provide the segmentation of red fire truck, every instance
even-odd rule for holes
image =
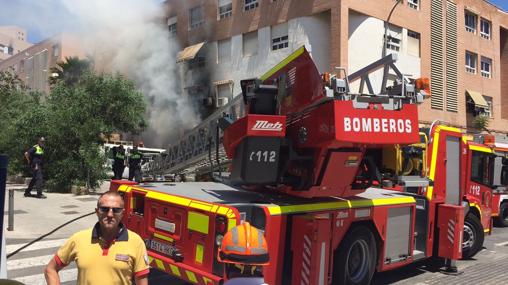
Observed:
[[[224,129],[223,144],[232,166],[229,182],[196,182],[129,185],[115,180],[111,186],[124,194],[126,210],[123,222],[146,241],[151,266],[194,284],[220,285],[224,280],[223,264],[217,261],[217,250],[226,231],[244,220],[262,230],[268,242],[271,263],[263,269],[267,284],[369,284],[374,273],[394,269],[434,255],[453,261],[461,257],[462,230],[464,225],[463,187],[450,192],[436,185],[429,188],[429,180],[418,177],[406,177],[401,183],[404,188],[420,188],[424,190],[397,192],[376,187],[376,174],[369,156],[386,145],[415,143],[419,140],[417,106],[428,93],[428,81],[406,79],[394,64],[396,55],[390,55],[345,78],[319,74],[308,52],[302,47],[257,80],[242,81],[242,97],[246,107],[246,115],[236,120],[224,117],[216,124]],[[395,73],[399,78],[388,88],[386,80],[382,79],[381,94],[374,94],[369,74],[381,70],[383,74]],[[436,161],[434,180],[459,185],[459,177],[449,175],[453,170],[443,161]],[[440,141],[429,150],[448,149],[446,156],[460,155],[460,140]],[[360,81],[358,94],[351,92],[353,82]],[[201,135],[216,133],[211,129]],[[362,92],[366,84],[368,92]]]
[[[489,185],[493,188],[492,209],[492,216],[495,225],[501,227],[508,227],[508,191],[507,187],[508,183],[508,138],[499,136],[489,135],[476,136],[474,141],[478,141],[488,146],[484,152],[490,154],[477,157],[476,159],[479,165],[474,177],[472,177],[478,184]]]
[[[430,136],[424,132],[420,132],[420,142],[407,146],[390,146],[383,149],[383,163],[379,167],[386,173],[393,174],[385,176],[403,177],[409,174],[427,176],[434,183],[427,191],[428,198],[433,200],[432,189],[437,187],[453,192],[459,187],[464,189],[464,195],[461,201],[465,207],[465,217],[463,239],[463,258],[472,258],[482,247],[485,233],[491,234],[492,223],[493,191],[497,187],[493,186],[494,163],[493,148],[483,143],[482,136],[472,136],[464,134],[460,129],[441,125],[433,125],[430,130]],[[452,183],[448,180],[436,179],[438,171],[435,164],[440,162],[447,161],[447,171],[445,176],[459,177],[458,184]],[[447,142],[450,141],[459,141],[460,154],[448,143],[439,147],[440,142]],[[438,151],[430,151],[431,146]],[[452,150],[452,156],[447,155]]]

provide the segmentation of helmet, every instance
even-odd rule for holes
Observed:
[[[249,222],[244,222],[244,223],[233,228],[224,235],[218,255],[218,259],[220,262],[245,265],[269,265],[269,256],[267,248],[267,243],[262,232],[248,223]]]

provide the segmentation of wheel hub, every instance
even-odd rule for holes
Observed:
[[[467,223],[465,223],[464,226],[464,233],[462,247],[465,248],[471,248],[473,245],[475,241],[475,234],[473,229],[472,226]]]
[[[368,273],[369,263],[369,253],[368,249],[369,247],[366,241],[362,240],[358,240],[353,243],[350,249],[348,256],[347,265],[349,276],[351,280],[356,282],[362,280],[363,276]]]

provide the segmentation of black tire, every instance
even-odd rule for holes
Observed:
[[[369,285],[374,274],[377,260],[377,249],[374,236],[370,229],[364,226],[358,226],[351,229],[347,234],[341,243],[338,250],[334,251],[334,267],[332,279],[332,284],[351,285]]]
[[[500,227],[508,227],[508,204],[507,202],[503,202],[500,206],[499,211],[499,216],[494,219],[494,222],[495,226]]]
[[[462,249],[462,259],[469,259],[476,255],[480,251],[483,246],[484,240],[484,234],[483,227],[481,223],[479,218],[475,215],[469,212],[466,217],[464,224],[463,240]]]

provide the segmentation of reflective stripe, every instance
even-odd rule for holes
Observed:
[[[260,231],[259,230],[257,231],[258,235],[258,248],[260,248],[264,250],[262,247],[263,245],[263,237]]]
[[[263,81],[267,79],[277,72],[283,68],[290,62],[303,53],[305,49],[303,48],[305,47],[301,47],[294,52],[281,62],[264,74],[260,77],[260,80]]]
[[[480,215],[480,221],[482,218],[482,212],[480,206],[476,203],[469,203],[470,207],[475,207],[478,211]]]
[[[268,206],[268,210],[271,215],[278,215],[302,212],[307,212],[329,210],[347,209],[389,205],[393,205],[408,204],[415,203],[414,197],[395,197],[397,198],[381,199],[375,199],[353,200],[331,202],[299,205],[285,206]]]
[[[195,212],[189,212],[188,215],[188,220],[187,227],[189,230],[193,230],[204,234],[208,234],[209,230],[209,217],[210,216]]]
[[[196,247],[195,260],[196,262],[201,264],[203,263],[204,247],[202,244],[197,244]]]
[[[231,230],[232,234],[233,243],[236,245],[238,245],[239,242],[238,231],[237,227],[236,227]]]
[[[38,155],[43,155],[44,153],[44,152],[43,148],[38,145],[36,145],[34,146],[35,150],[35,154]]]
[[[227,245],[226,248],[226,250],[241,252],[245,252],[246,250],[246,248],[242,246],[234,245]]]
[[[172,274],[179,277],[181,276],[181,274],[178,267],[172,264],[169,264]]]
[[[156,264],[159,269],[165,271],[165,267],[164,264],[161,260],[157,259],[155,259]]]
[[[154,237],[170,242],[172,242],[175,240],[172,238],[158,233],[154,233]]]
[[[487,147],[478,146],[474,145],[470,145],[470,149],[476,151],[488,153],[493,153],[493,150]]]
[[[251,248],[251,253],[256,254],[265,254],[268,252],[265,249],[261,248]]]
[[[186,273],[188,280],[192,282],[193,283],[198,283],[196,276],[194,273],[194,272],[186,270]]]
[[[460,129],[453,127],[444,126],[438,125],[434,133],[434,137],[432,138],[433,142],[431,162],[429,174],[429,179],[434,182],[436,168],[437,158],[439,143],[440,132],[442,131],[446,131],[458,133],[462,134],[462,131]],[[427,189],[427,198],[432,201],[433,191],[433,186],[428,186]]]

